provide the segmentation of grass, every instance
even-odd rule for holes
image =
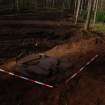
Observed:
[[[103,11],[98,11],[97,14],[96,21],[99,22],[105,22],[105,12]]]
[[[97,23],[93,29],[93,30],[101,32],[105,32],[105,23]]]

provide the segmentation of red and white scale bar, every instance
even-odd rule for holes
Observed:
[[[0,69],[0,72],[13,76],[14,76],[21,79],[31,82],[37,84],[47,87],[52,88],[54,87],[45,83],[40,82],[29,78],[23,76],[17,75],[11,72],[6,71],[2,69]]]
[[[0,72],[13,76],[14,76],[21,79],[28,81],[32,83],[38,84],[46,87],[53,88],[54,88],[54,86],[46,84],[47,83],[40,82],[26,77],[14,74],[14,73],[6,71],[2,69],[0,69]],[[72,75],[66,82],[67,83],[74,78],[82,71],[91,63],[99,56],[97,55],[95,56],[82,67],[79,69],[79,71]]]
[[[96,60],[96,57],[97,59],[99,55],[95,55],[93,58],[92,57],[90,61],[89,61],[83,66],[79,69],[80,70],[75,73],[70,77],[66,80],[66,84],[67,83],[74,78],[82,71],[95,60]]]

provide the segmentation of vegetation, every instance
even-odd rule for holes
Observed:
[[[5,0],[0,0],[0,3],[1,7],[0,12],[2,12],[2,11],[6,13],[6,12],[6,10],[9,11],[9,10],[12,11],[12,12],[7,12],[7,13],[11,13],[13,12],[14,11],[20,13],[18,12],[23,13],[27,11],[28,12],[34,12],[38,10],[39,9],[46,9],[50,10],[54,9],[54,11],[58,11],[59,10],[63,12],[66,8],[66,10],[68,9],[70,14],[75,17],[75,22],[73,23],[77,24],[79,19],[83,19],[84,25],[85,30],[88,30],[90,25],[90,24],[94,24],[91,26],[96,26],[95,23],[100,22],[105,22],[105,7],[104,5],[105,1],[103,0],[9,0],[3,1]]]
[[[105,12],[99,12],[98,10],[96,20],[98,22],[104,22],[105,24]]]
[[[101,32],[105,32],[105,24],[101,23],[99,23],[95,24],[95,27],[93,29],[93,30]]]

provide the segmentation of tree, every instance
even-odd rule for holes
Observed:
[[[18,13],[19,10],[19,0],[16,0],[16,9]]]
[[[92,2],[93,4],[92,0],[89,0],[88,3],[88,12],[85,25],[85,30],[88,30],[89,28],[90,23],[91,19],[92,9]]]
[[[77,24],[79,13],[80,12],[81,0],[78,0],[77,8],[76,15],[75,24]]]
[[[93,28],[94,27],[96,20],[97,12],[98,4],[98,0],[94,0],[95,7],[94,12],[93,24]]]

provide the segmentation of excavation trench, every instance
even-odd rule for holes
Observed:
[[[15,103],[16,101],[16,104],[20,102],[21,103],[24,105],[29,105],[29,104],[33,105],[30,103],[32,102],[39,104],[42,104],[43,102],[43,105],[49,104],[54,105],[68,103],[72,103],[68,101],[71,100],[75,97],[76,92],[78,93],[80,87],[81,94],[85,94],[85,91],[82,91],[81,88],[82,88],[81,85],[87,85],[88,82],[95,84],[96,80],[94,79],[96,79],[98,75],[100,77],[97,79],[101,82],[104,83],[104,79],[103,81],[100,81],[104,78],[101,78],[102,74],[99,75],[100,69],[99,71],[98,67],[102,67],[103,64],[103,71],[105,68],[104,69],[105,60],[100,57],[93,62],[82,72],[68,83],[68,84],[64,86],[63,83],[65,81],[62,81],[62,84],[59,84],[58,87],[57,87],[53,89],[49,89],[35,84],[35,85],[28,82],[26,82],[23,80],[17,79],[19,78],[14,78],[9,80],[5,78],[5,79],[2,78],[0,83],[1,83],[4,88],[0,88],[2,89],[0,90],[5,89],[3,90],[7,93],[6,89],[6,85],[8,87],[8,94],[7,98],[11,92],[12,91],[16,93],[12,94],[15,97],[10,97],[10,99]],[[8,103],[8,100],[5,99],[4,100]],[[80,101],[85,103],[85,101],[82,100]],[[85,90],[88,91],[90,91],[90,87],[89,90]],[[19,99],[15,98],[17,97],[19,97]],[[3,77],[2,73],[1,76]],[[84,82],[85,80],[86,82],[86,83]],[[96,71],[97,68],[97,73]],[[90,78],[89,80],[87,79]],[[94,86],[93,88],[95,88]],[[37,93],[37,97],[36,95]],[[75,105],[75,101],[74,104]],[[28,98],[29,97],[31,98]],[[78,98],[77,99],[78,101]]]
[[[81,103],[81,105],[84,105],[88,100],[91,103],[91,98],[95,102],[97,101],[98,97],[96,99],[94,95],[92,95],[96,92],[101,98],[101,95],[100,90],[102,89],[104,92],[103,86],[104,88],[104,77],[105,79],[104,71],[105,67],[104,66],[105,62],[104,58],[105,54],[104,55],[105,50],[104,48],[105,44],[104,42],[104,38],[97,37],[91,36],[93,37],[83,38],[75,38],[69,39],[65,41],[61,44],[59,44],[48,50],[44,51],[42,55],[46,55],[45,56],[44,60],[47,57],[52,59],[53,58],[55,62],[54,61],[54,65],[56,61],[60,61],[57,64],[56,69],[53,74],[47,75],[38,75],[34,70],[34,73],[31,69],[30,73],[28,70],[29,75],[28,76],[33,79],[36,79],[42,82],[57,86],[53,89],[51,89],[35,84],[13,77],[0,73],[0,82],[1,86],[0,90],[1,94],[0,98],[2,104],[5,100],[6,105],[16,105],[20,104],[25,105],[33,105],[33,103],[41,105],[61,105],[68,104],[77,105],[77,103]],[[1,68],[5,70],[10,72],[17,73],[20,75],[24,75],[25,77],[24,71],[22,71],[23,63],[22,64],[18,63],[23,60],[24,62],[24,57],[28,58],[27,56],[23,56],[22,58],[17,59],[17,63],[15,58],[14,58],[7,60],[6,59],[4,63],[2,63]],[[99,56],[97,59],[88,66],[78,75],[73,79],[66,85],[64,87],[64,81],[75,73],[88,62],[92,58],[96,55],[97,53]],[[31,61],[25,62],[27,68],[28,67],[35,65],[39,66],[39,61],[41,61],[41,59],[35,60],[35,56],[39,54],[35,54],[35,55]],[[89,95],[87,100],[83,99],[93,88],[94,92]],[[91,83],[90,87],[87,85]],[[103,84],[101,85],[97,86],[99,85],[97,84]],[[102,97],[104,97],[104,93],[103,95]],[[48,70],[52,70],[52,67],[51,69]],[[102,99],[104,103],[104,101],[102,98],[101,101]],[[33,54],[28,54],[31,55]],[[82,94],[81,96],[79,95]],[[91,97],[90,99],[89,96]]]

